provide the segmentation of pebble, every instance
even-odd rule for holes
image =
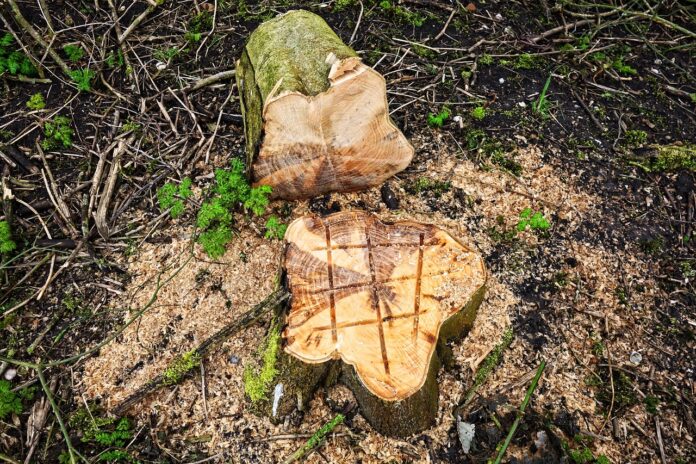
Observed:
[[[234,365],[238,365],[240,361],[240,359],[239,357],[235,355],[231,355],[229,358],[229,362]]]
[[[17,375],[17,371],[18,370],[10,368],[12,369],[8,369],[4,374],[4,378],[9,381],[13,380],[16,376]]]
[[[499,77],[499,83],[502,84],[505,82],[505,79],[501,77],[500,79]]]
[[[636,365],[641,363],[642,359],[642,357],[641,353],[635,351],[631,353],[629,358],[631,363],[636,364]]]
[[[382,201],[384,202],[388,209],[393,210],[399,209],[400,203],[399,199],[396,196],[387,183],[384,183],[380,190]]]
[[[518,105],[519,106],[522,108],[526,108],[527,104],[524,102],[519,102]]]

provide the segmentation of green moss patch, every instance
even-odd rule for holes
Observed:
[[[244,388],[245,392],[249,397],[253,403],[266,399],[271,386],[278,372],[276,365],[280,348],[281,340],[280,330],[278,326],[274,324],[269,331],[265,344],[261,352],[261,360],[262,364],[259,369],[255,369],[251,366],[247,366],[243,374]]]
[[[184,376],[196,367],[200,365],[201,359],[200,355],[194,349],[176,358],[164,372],[163,375],[163,385],[173,385],[179,383]]]

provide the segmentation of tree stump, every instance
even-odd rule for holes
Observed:
[[[319,16],[302,10],[288,12],[262,24],[252,33],[237,64],[236,78],[239,91],[246,139],[247,166],[254,185],[271,185],[274,198],[294,199],[307,198],[334,191],[355,191],[378,185],[407,166],[413,157],[413,148],[389,117],[385,81],[381,75],[362,63],[354,51],[343,42]]]
[[[438,407],[438,389],[436,378],[440,365],[439,348],[445,348],[447,341],[468,333],[485,292],[486,273],[482,258],[438,227],[408,221],[386,224],[373,215],[362,212],[341,212],[324,218],[304,217],[292,222],[286,233],[287,245],[284,260],[286,283],[293,297],[283,327],[284,355],[297,365],[325,367],[314,376],[306,376],[301,383],[312,388],[303,390],[304,400],[333,366],[341,371],[340,380],[353,391],[366,420],[381,434],[404,437],[433,425]],[[284,372],[279,369],[275,385],[298,381],[292,378],[293,372]]]

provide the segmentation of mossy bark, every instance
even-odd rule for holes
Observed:
[[[257,401],[252,401],[247,394],[247,400],[251,411],[259,415],[267,417],[274,423],[278,423],[295,411],[304,411],[329,370],[329,364],[307,364],[281,351],[276,362],[275,367],[278,372],[269,390],[264,398]]]
[[[290,11],[260,25],[250,37],[237,64],[236,80],[239,92],[246,139],[247,170],[250,170],[263,136],[263,122],[262,115],[265,102],[270,97],[287,92],[298,92],[304,95],[313,96],[325,91],[330,87],[328,76],[331,66],[326,60],[328,55],[333,53],[338,60],[357,56],[355,52],[343,42],[321,17],[303,10]]]
[[[484,286],[475,293],[465,307],[446,321],[441,325],[438,347],[431,360],[427,377],[421,389],[414,394],[402,401],[385,401],[372,394],[361,382],[352,366],[344,365],[341,379],[353,392],[360,406],[361,414],[380,434],[398,437],[405,437],[421,431],[435,424],[438,408],[439,391],[437,381],[437,374],[442,364],[447,365],[452,352],[447,345],[450,341],[459,339],[466,335],[472,326],[478,309],[484,297],[486,288]]]
[[[281,346],[272,365],[264,365],[268,360],[263,359],[263,352],[275,337],[273,332],[278,329],[279,321],[284,321],[288,306],[283,305],[276,313],[270,329],[265,339],[261,345],[262,349],[259,354],[258,371],[269,369],[276,373],[266,387],[261,398],[252,398],[248,391],[245,396],[251,411],[259,415],[268,417],[273,423],[278,423],[295,411],[304,411],[308,403],[312,398],[315,391],[326,377],[331,367],[330,363],[320,364],[307,364],[285,353]],[[247,388],[247,383],[245,378],[245,391]]]

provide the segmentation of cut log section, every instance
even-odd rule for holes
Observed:
[[[306,217],[293,221],[286,233],[287,246],[284,261],[288,288],[293,296],[283,331],[285,353],[310,366],[338,359],[343,381],[355,394],[364,417],[380,432],[387,435],[406,436],[429,427],[436,420],[438,391],[436,377],[440,364],[437,348],[453,338],[463,335],[471,326],[485,290],[486,274],[482,257],[437,227],[413,222],[384,223],[372,214],[360,212],[342,212],[324,218]]]
[[[246,138],[247,166],[254,185],[271,185],[274,198],[294,199],[307,198],[330,192],[356,191],[378,185],[407,166],[413,157],[413,148],[389,117],[385,80],[380,74],[363,64],[354,51],[344,43],[318,15],[302,10],[288,12],[262,24],[252,33],[237,64],[236,78],[239,91]]]

